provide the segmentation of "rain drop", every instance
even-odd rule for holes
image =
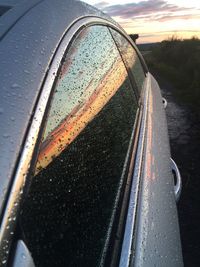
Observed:
[[[22,253],[21,256],[23,259],[26,259],[26,257],[24,253]]]

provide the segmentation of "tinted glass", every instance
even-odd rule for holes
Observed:
[[[118,204],[118,193],[126,178],[125,174],[127,153],[134,124],[135,116],[137,107],[132,89],[123,63],[113,40],[107,28],[102,26],[95,26],[85,29],[77,36],[63,61],[59,76],[57,81],[40,148],[34,176],[29,192],[22,209],[21,224],[24,234],[25,241],[33,256],[36,266],[97,266],[101,261],[106,242],[109,238],[109,228],[112,228],[112,216]]]
[[[121,34],[116,31],[112,29],[111,28],[111,32],[120,52],[120,53],[127,68],[132,74],[137,86],[137,87],[140,92],[143,87],[144,82],[145,78],[145,74],[141,63],[139,58],[135,50],[129,42]]]

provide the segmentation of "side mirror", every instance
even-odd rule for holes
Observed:
[[[35,265],[33,261],[32,257],[28,249],[25,244],[22,240],[19,240],[17,243],[16,249],[14,253],[13,261],[12,262],[11,267],[35,267]]]

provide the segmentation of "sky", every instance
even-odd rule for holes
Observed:
[[[123,27],[128,34],[139,34],[138,43],[144,43],[159,42],[168,39],[174,35],[180,38],[190,38],[193,36],[200,38],[200,0],[148,0],[144,1],[138,0],[82,0],[85,2],[96,7],[109,15]]]

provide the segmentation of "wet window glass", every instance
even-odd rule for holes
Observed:
[[[97,266],[103,261],[105,250],[113,220],[113,215],[119,202],[119,192],[126,179],[125,170],[128,169],[127,160],[134,125],[137,106],[126,70],[110,33],[105,26],[94,26],[82,30],[74,40],[62,62],[61,69],[57,80],[40,147],[37,161],[29,192],[23,204],[20,221],[24,239],[34,259],[36,266],[60,267],[65,266]]]
[[[127,68],[132,74],[138,89],[140,91],[142,90],[145,78],[145,74],[141,63],[139,58],[135,50],[132,46],[121,34],[116,31],[112,29],[111,28],[111,32],[120,52],[120,53]]]

